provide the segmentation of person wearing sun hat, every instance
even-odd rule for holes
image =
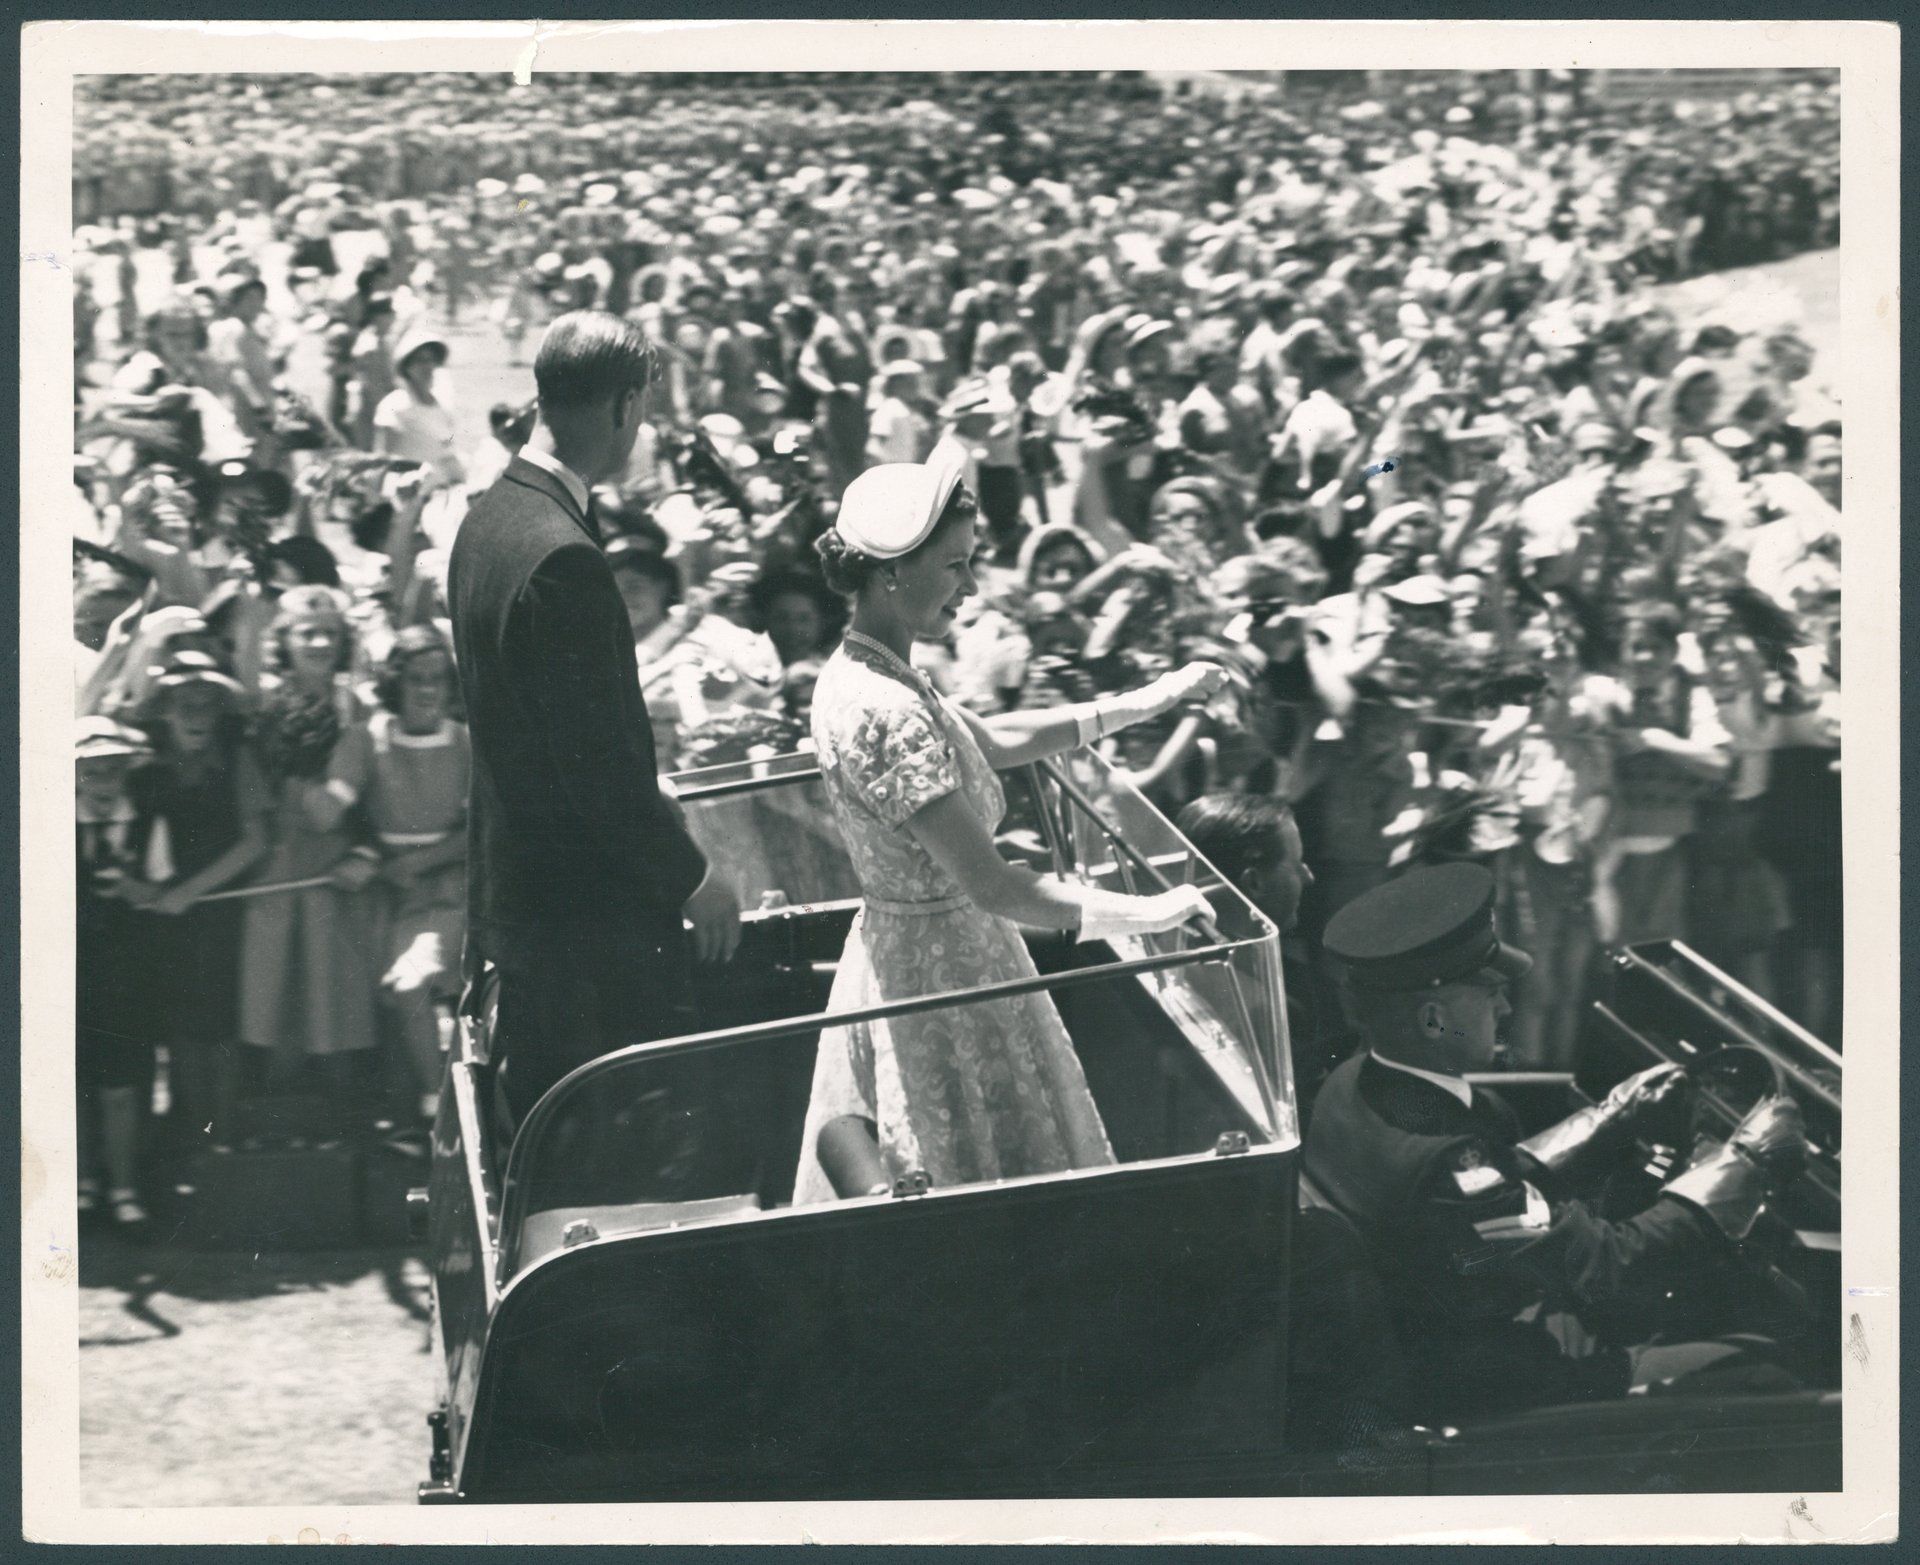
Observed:
[[[981,720],[940,697],[911,657],[915,642],[949,634],[958,609],[972,594],[978,508],[964,484],[965,454],[944,442],[926,463],[870,467],[849,485],[834,523],[816,544],[828,585],[852,602],[852,623],[816,683],[810,725],[829,802],[861,882],[862,906],[847,940],[827,1009],[1014,979],[1035,972],[1019,925],[1077,931],[1079,939],[1123,942],[1176,929],[1206,909],[1193,887],[1138,898],[1039,876],[1008,864],[991,845],[1006,804],[996,772],[1058,754],[1217,691],[1226,677],[1220,668],[1194,664],[1138,690],[1080,704]],[[1114,1156],[1071,1043],[1050,998],[1039,994],[821,1034],[794,1198],[796,1206],[873,1192],[913,1169],[944,1185],[1109,1164]],[[985,1078],[1006,1088],[982,1102],[963,1084]]]
[[[1322,944],[1342,967],[1364,1044],[1326,1079],[1312,1105],[1305,1147],[1305,1170],[1322,1196],[1374,1245],[1396,1331],[1419,1373],[1416,1416],[1457,1419],[1628,1391],[1727,1359],[1719,1345],[1674,1343],[1657,1350],[1595,1346],[1591,1326],[1631,1299],[1646,1307],[1710,1275],[1806,1143],[1796,1107],[1787,1099],[1765,1099],[1741,1125],[1728,1146],[1678,1176],[1636,1215],[1614,1222],[1571,1194],[1589,1180],[1645,1158],[1637,1142],[1669,1143],[1688,1129],[1691,1084],[1683,1068],[1664,1062],[1625,1079],[1602,1100],[1523,1140],[1511,1107],[1468,1075],[1496,1066],[1508,986],[1532,966],[1526,954],[1500,941],[1494,922],[1495,879],[1482,865],[1455,863],[1411,869],[1348,904],[1327,926]],[[1562,1307],[1576,1312],[1580,1333],[1550,1331],[1547,1314]]]
[[[240,903],[206,903],[208,894],[230,888],[255,868],[268,849],[269,794],[245,735],[239,707],[241,683],[209,652],[181,647],[167,652],[153,674],[137,716],[153,747],[127,779],[133,818],[120,897],[144,916],[141,929],[143,1032],[168,1052],[171,1131],[184,1143],[226,1142],[232,1134],[232,1046],[239,1037]],[[90,741],[116,747],[123,737],[102,727],[90,731]]]
[[[967,481],[979,504],[999,564],[1013,564],[1027,529],[1022,515],[1025,491],[1020,464],[1019,408],[1008,387],[1004,372],[974,377],[958,385],[938,413],[948,432],[941,438],[965,455]]]
[[[76,970],[84,979],[77,987],[76,1039],[80,1210],[84,1216],[99,1207],[102,1171],[107,1176],[109,1210],[116,1221],[135,1224],[146,1216],[138,1195],[139,1087],[151,1087],[154,1059],[140,976],[141,921],[118,892],[137,862],[136,812],[127,787],[132,768],[153,753],[144,734],[107,717],[82,718],[75,728],[77,921]]]
[[[436,393],[436,378],[449,359],[449,348],[442,335],[419,323],[408,330],[394,347],[392,360],[398,384],[375,407],[372,420],[376,452],[428,466],[437,485],[449,486],[464,482],[464,468],[456,448],[456,428],[452,415]]]
[[[879,395],[872,412],[867,447],[868,457],[876,463],[921,461],[930,450],[934,436],[932,424],[923,410],[924,395],[921,365],[917,361],[901,358],[884,364],[875,379]]]

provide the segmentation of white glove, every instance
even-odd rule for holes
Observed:
[[[1212,917],[1212,908],[1198,887],[1182,885],[1165,892],[1148,896],[1102,897],[1100,902],[1113,905],[1085,909],[1076,943],[1119,936],[1135,936],[1161,933],[1176,929],[1198,915]]]
[[[1137,689],[1103,697],[1096,702],[1084,703],[1071,709],[1079,726],[1081,744],[1091,743],[1095,738],[1109,736],[1141,722],[1161,716],[1187,700],[1208,700],[1228,683],[1227,670],[1216,664],[1194,661]]]

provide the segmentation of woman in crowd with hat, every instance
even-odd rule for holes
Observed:
[[[1018,714],[990,725],[939,697],[910,659],[915,641],[948,633],[960,604],[973,594],[976,510],[954,453],[942,450],[930,464],[890,464],[868,470],[849,487],[835,523],[818,544],[829,584],[853,601],[852,625],[816,685],[811,724],[828,797],[862,885],[863,901],[836,978],[829,1010],[1013,979],[1035,971],[1016,924],[1075,931],[1083,941],[1174,929],[1204,909],[1191,887],[1143,899],[1038,877],[1002,860],[991,838],[1007,804],[995,771],[1066,751],[1219,688],[1221,671],[1196,665],[1139,690],[1076,707]],[[821,1038],[795,1196],[796,1204],[867,1192],[917,1169],[939,1186],[1109,1163],[1113,1155],[1069,1038],[1050,1000],[1039,994],[827,1032]]]
[[[877,379],[880,394],[872,412],[867,452],[873,464],[922,461],[932,447],[934,430],[923,408],[922,370],[919,362],[899,358],[884,365]]]
[[[141,617],[150,575],[124,555],[75,540],[73,617],[76,712],[84,716],[98,715],[106,698],[118,680]]]
[[[949,425],[948,438],[958,443],[967,460],[967,482],[976,496],[998,564],[1013,565],[1027,529],[1023,516],[1025,489],[1021,464],[1019,408],[1009,390],[1004,367],[959,385],[940,411],[941,420]]]
[[[1245,525],[1245,507],[1240,491],[1225,481],[1213,477],[1187,476],[1164,483],[1154,494],[1149,511],[1149,534],[1153,547],[1172,561],[1184,574],[1195,590],[1217,566],[1247,553],[1250,544]]]
[[[144,1216],[138,1192],[139,1091],[152,1085],[154,1054],[141,978],[141,922],[119,893],[136,864],[135,809],[126,789],[131,768],[152,753],[146,735],[108,718],[94,717],[80,720],[75,751],[77,936],[76,1030],[79,1206],[83,1216],[99,1208],[103,1172],[112,1216],[121,1223],[139,1222]]]
[[[419,463],[431,469],[438,487],[461,484],[466,476],[457,449],[454,417],[435,394],[435,380],[448,361],[449,351],[444,339],[425,327],[414,327],[396,346],[392,360],[399,385],[375,407],[372,419],[375,451]]]
[[[150,915],[141,934],[143,1001],[154,1041],[167,1050],[173,1128],[181,1144],[212,1141],[218,1145],[231,1138],[241,948],[239,903],[203,903],[208,894],[230,887],[258,863],[268,849],[268,800],[239,711],[242,686],[209,653],[180,649],[170,654],[152,681],[139,716],[153,738],[154,758],[135,772],[129,783],[139,867],[121,892],[130,906]]]
[[[1670,604],[1647,602],[1632,605],[1625,619],[1614,719],[1615,757],[1609,831],[1597,859],[1594,898],[1600,936],[1607,945],[1688,938],[1689,839],[1697,827],[1701,802],[1718,794],[1733,768],[1732,744],[1696,646],[1693,657],[1682,656],[1683,616]]]
[[[345,677],[352,665],[354,648],[344,593],[320,586],[284,592],[267,638],[272,670],[265,682],[259,728],[262,762],[272,794],[272,852],[260,875],[264,882],[298,882],[326,876],[328,884],[249,899],[246,910],[242,1035],[271,1079],[293,1080],[309,1061],[318,1061],[338,1124],[349,1122],[370,1084],[363,1063],[377,1043],[376,991],[380,975],[372,904],[365,893],[379,871],[379,852],[365,837],[363,801],[371,779],[372,751],[366,726]]]
[[[664,771],[673,770],[679,742],[677,712],[669,706],[671,691],[646,691],[648,674],[691,629],[687,614],[674,615],[682,607],[683,589],[679,567],[642,539],[623,536],[612,539],[604,550],[628,615],[660,767]]]
[[[1043,704],[1028,678],[1033,658],[1044,654],[1030,636],[1038,599],[1049,600],[1042,617],[1050,622],[1070,617],[1080,630],[1074,648],[1076,655],[1085,638],[1085,622],[1066,599],[1094,577],[1107,557],[1092,535],[1066,521],[1037,528],[1026,535],[1012,581],[996,591],[992,584],[984,588],[987,606],[955,635],[954,693],[973,710],[998,713],[1022,704]],[[1087,597],[1097,599],[1098,586]]]

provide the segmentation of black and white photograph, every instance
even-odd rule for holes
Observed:
[[[1896,1535],[1898,30],[1886,24],[1504,26],[980,23],[667,26],[196,24],[26,32],[22,556],[24,1199],[30,1536],[52,1541],[1179,1541],[1886,1541]],[[1842,641],[1856,649],[1843,770]]]

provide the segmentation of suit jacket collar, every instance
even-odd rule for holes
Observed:
[[[535,490],[553,500],[597,545],[600,541],[598,531],[588,515],[584,513],[566,487],[555,474],[515,454],[503,472],[503,478]]]

